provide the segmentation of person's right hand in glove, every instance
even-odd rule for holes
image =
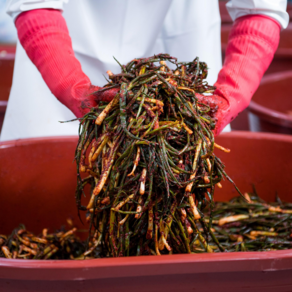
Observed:
[[[56,98],[62,103],[70,109],[74,114],[79,119],[93,107],[96,106],[98,101],[111,101],[119,89],[117,88],[111,89],[98,93],[92,94],[100,89],[100,87],[92,85],[89,79],[82,70],[80,62],[75,58],[71,40],[65,20],[59,10],[45,9],[37,9],[21,13],[17,18],[15,23],[17,30],[19,39],[28,56],[38,69],[47,85]]]
[[[251,15],[241,17],[236,20],[230,33],[223,67],[219,73],[217,81],[215,84],[216,89],[213,96],[204,97],[204,95],[196,94],[200,102],[207,104],[214,109],[218,108],[215,116],[217,123],[214,132],[216,136],[242,111],[248,106],[252,97],[259,85],[262,77],[272,61],[275,52],[278,46],[281,27],[277,21],[265,16],[259,15]]]

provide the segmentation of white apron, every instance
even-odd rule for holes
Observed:
[[[22,11],[38,8],[49,8],[62,9],[72,40],[75,53],[82,66],[83,71],[87,74],[93,84],[103,86],[106,82],[103,76],[108,69],[117,74],[121,70],[113,59],[114,55],[123,65],[134,58],[146,57],[159,53],[167,53],[178,58],[179,61],[190,61],[197,57],[208,64],[209,70],[208,83],[213,84],[222,65],[221,56],[220,27],[220,18],[218,0],[94,0],[70,0],[66,5],[64,0],[11,0],[8,4],[8,12],[14,17]],[[1,141],[23,138],[50,136],[77,135],[78,122],[68,123],[58,123],[62,121],[73,119],[74,115],[53,96],[36,68],[30,61],[22,47],[18,41],[17,46],[12,88],[1,134]]]

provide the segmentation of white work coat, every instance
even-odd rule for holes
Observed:
[[[179,61],[190,61],[197,57],[208,64],[209,71],[208,82],[214,84],[222,64],[221,57],[220,18],[218,0],[69,0],[9,0],[7,6],[7,12],[15,19],[21,12],[34,9],[43,8],[61,9],[66,20],[72,41],[75,54],[82,66],[83,71],[87,74],[94,85],[103,86],[106,82],[103,76],[108,69],[118,74],[121,70],[113,58],[114,55],[123,65],[134,58],[146,57],[159,53],[167,53],[178,58]],[[78,122],[68,123],[58,123],[75,118],[73,114],[53,96],[36,68],[29,59],[18,41],[17,45],[13,83],[1,135],[1,141],[22,138],[65,135],[77,135]],[[232,0],[227,4],[232,19],[248,14],[263,14],[275,18],[285,29],[289,20],[286,10],[287,0]]]

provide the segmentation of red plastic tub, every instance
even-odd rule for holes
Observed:
[[[12,84],[12,80],[14,64],[16,48],[15,44],[0,44],[0,101],[7,101],[9,96],[10,90]]]
[[[257,131],[292,134],[292,94],[291,90],[292,76],[292,71],[287,71],[285,72],[270,74],[264,77],[249,106],[249,122],[251,131]]]
[[[229,1],[219,1],[219,6],[221,21],[222,24],[226,24],[231,23],[233,22],[227,10],[226,5],[226,3]]]
[[[153,256],[72,261],[54,261],[18,260],[0,259],[0,291],[140,291],[217,291],[267,291],[292,291],[292,250],[286,251],[225,253],[215,254],[169,255],[159,257]],[[22,221],[29,230],[37,232],[46,226],[52,229],[60,226],[70,216],[77,220],[74,195],[75,181],[75,166],[72,160],[77,137],[57,138],[31,139],[0,143],[0,233],[8,233]],[[235,132],[220,135],[216,142],[233,150],[228,154],[219,152],[218,154],[226,165],[227,171],[243,191],[251,191],[253,182],[262,198],[273,201],[276,191],[283,200],[292,201],[292,185],[290,181],[292,166],[292,136],[261,133]],[[222,191],[218,189],[215,197],[219,200],[227,200],[236,194],[232,186],[225,181]]]
[[[15,45],[7,44],[0,44],[0,134],[4,118],[5,113],[7,106],[7,102],[9,97],[10,91],[12,84],[13,71],[14,67],[15,53],[16,49]]]

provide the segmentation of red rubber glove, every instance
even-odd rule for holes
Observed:
[[[115,95],[118,89],[113,89],[92,95],[92,93],[100,89],[101,87],[93,86],[88,78],[82,70],[81,65],[74,55],[71,40],[65,20],[60,11],[47,9],[38,9],[21,13],[16,20],[15,24],[17,29],[19,39],[28,56],[38,69],[47,85],[51,91],[58,99],[62,103],[70,109],[78,118],[81,117],[97,104],[98,101],[110,101]]]
[[[242,17],[236,20],[230,33],[223,67],[219,73],[217,81],[215,84],[216,89],[213,97],[208,98],[208,102],[203,96],[199,96],[200,101],[208,104],[212,107],[219,107],[216,113],[217,123],[213,134],[218,135],[223,129],[227,125],[242,111],[248,106],[252,97],[259,85],[262,77],[269,66],[272,60],[279,43],[280,32],[281,28],[277,21],[265,16],[259,15],[251,15]]]

